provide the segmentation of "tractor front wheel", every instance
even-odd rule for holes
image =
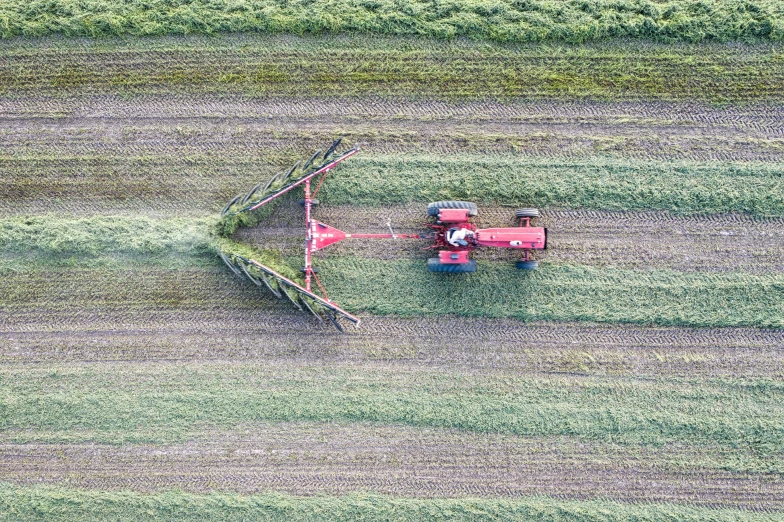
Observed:
[[[521,260],[516,262],[516,268],[522,270],[534,270],[538,268],[538,261],[534,260],[530,260],[526,261]]]
[[[440,201],[429,203],[427,208],[429,216],[437,217],[441,209],[466,209],[470,211],[468,215],[472,217],[478,215],[478,209],[476,203],[463,201]]]
[[[534,208],[523,208],[515,211],[515,216],[518,218],[534,218],[539,217],[539,213],[538,209]]]
[[[442,273],[472,273],[476,271],[476,260],[471,260],[467,263],[459,264],[446,264],[440,262],[439,258],[429,258],[427,264],[428,271]]]

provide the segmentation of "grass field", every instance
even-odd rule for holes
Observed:
[[[248,520],[778,520],[784,511],[784,116],[781,8],[774,2],[595,2],[418,3],[334,2],[347,16],[336,17],[304,3],[68,4],[6,2],[0,9],[0,356],[0,520]],[[295,278],[301,263],[302,218],[296,195],[283,199],[259,224],[222,239],[215,226],[225,202],[341,135],[361,152],[334,171],[320,193],[315,218],[350,232],[384,232],[388,219],[400,233],[420,232],[427,201],[450,199],[478,201],[480,226],[510,226],[515,207],[539,207],[550,236],[537,273],[520,273],[508,251],[478,252],[479,271],[468,279],[428,274],[421,241],[347,241],[318,253],[314,261],[333,300],[362,317],[362,328],[340,334],[232,274],[217,257],[217,248],[244,249]]]

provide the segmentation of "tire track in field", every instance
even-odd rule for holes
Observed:
[[[652,448],[581,442],[565,438],[555,439],[467,433],[460,431],[353,423],[349,425],[300,423],[242,425],[231,432],[207,432],[188,444],[163,446],[129,445],[120,447],[91,444],[0,444],[0,479],[17,483],[51,483],[98,490],[128,489],[149,492],[177,487],[192,492],[205,492],[217,489],[251,493],[272,489],[300,495],[326,494],[341,495],[361,489],[398,496],[431,497],[487,496],[494,497],[516,497],[538,495],[576,499],[611,498],[629,502],[685,502],[716,507],[742,507],[754,510],[779,510],[784,508],[784,483],[777,474],[722,470],[720,463],[728,457],[713,448],[689,448],[670,446]],[[684,474],[683,465],[689,462],[689,472]]]
[[[543,210],[540,217],[534,224],[548,228],[548,251],[535,253],[537,258],[544,261],[642,269],[668,268],[680,271],[696,271],[717,272],[739,270],[754,273],[784,271],[784,219],[754,219],[741,214],[729,214],[702,216],[678,216],[665,212],[641,212],[574,210]],[[399,234],[426,233],[426,204],[389,205],[380,207],[332,206],[317,207],[314,211],[315,218],[347,232],[364,233],[386,233],[388,219]],[[252,229],[241,229],[238,233],[239,240],[269,248],[276,248],[288,255],[300,255],[304,231],[302,209],[293,201],[288,201],[278,207],[264,224]],[[385,259],[414,258],[423,260],[433,255],[431,251],[421,249],[429,245],[427,240],[349,240],[328,248],[316,255],[355,256]],[[480,212],[475,221],[479,227],[517,226],[513,208],[480,206]],[[488,249],[477,251],[477,260],[514,261],[516,254],[512,250]]]

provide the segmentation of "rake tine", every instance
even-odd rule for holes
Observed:
[[[282,297],[281,292],[278,290],[274,289],[265,274],[259,274],[261,280],[264,284],[273,294],[276,298],[281,299]]]
[[[277,173],[276,175],[272,176],[262,190],[262,194],[265,194],[270,187],[275,181],[278,177]]]
[[[322,153],[322,149],[319,149],[311,156],[302,168],[302,171],[305,172],[308,168],[318,156]]]
[[[284,185],[286,181],[291,175],[299,166],[301,164],[301,160],[299,160],[293,165],[287,173],[279,178],[282,182]]]
[[[229,202],[223,209],[221,212],[221,215],[225,215],[231,207],[233,205],[243,196],[241,194],[236,196],[231,200]]]
[[[340,144],[342,140],[342,137],[337,139],[327,151],[322,158],[326,160],[328,157],[330,155],[335,151]]]
[[[332,324],[339,332],[344,333],[343,329],[338,322],[337,319],[334,314],[329,312],[330,311],[326,311],[325,314],[329,320]]]
[[[224,262],[237,276],[242,277],[242,274],[223,252],[219,252],[219,255]]]
[[[248,278],[252,282],[256,285],[260,287],[262,286],[262,283],[252,275],[250,273],[246,265],[241,263],[240,267],[242,271]]]
[[[251,189],[251,191],[242,199],[241,204],[244,204],[243,205],[257,192],[261,185],[261,183],[259,183]]]
[[[300,293],[299,295],[299,301],[304,305],[306,309],[316,317],[320,323],[323,323],[323,320],[318,313],[316,313],[314,309],[312,307],[307,301]]]
[[[283,295],[285,295],[298,310],[303,311],[302,307],[296,300],[292,298],[286,289],[287,288],[281,288],[281,291]]]

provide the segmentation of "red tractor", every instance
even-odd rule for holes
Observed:
[[[539,215],[537,209],[527,208],[516,210],[516,217],[520,219],[520,226],[513,228],[498,228],[478,229],[469,220],[479,212],[475,203],[460,201],[441,201],[428,204],[428,214],[437,219],[436,224],[427,224],[434,232],[434,243],[430,248],[439,249],[438,258],[428,258],[427,269],[432,272],[459,273],[468,273],[476,271],[476,261],[469,258],[471,251],[480,247],[512,248],[523,251],[523,257],[515,263],[518,269],[531,270],[537,268],[538,262],[529,258],[532,250],[546,249],[547,229],[540,227],[532,227],[530,221]]]

